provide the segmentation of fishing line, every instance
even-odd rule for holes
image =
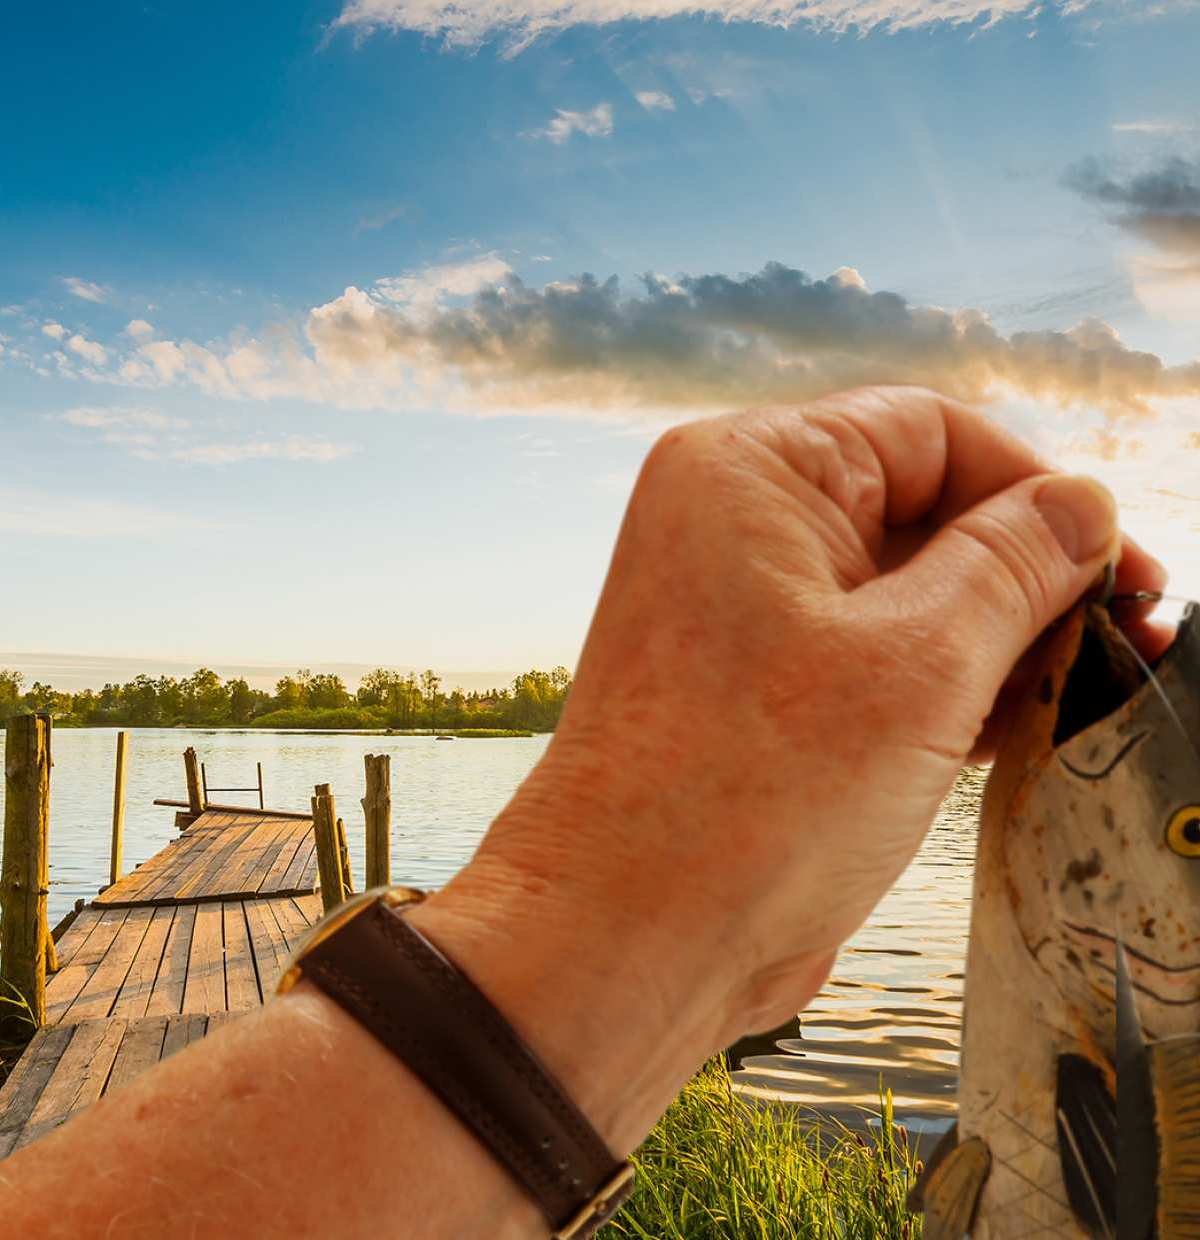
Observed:
[[[1156,693],[1171,720],[1195,756],[1198,769],[1200,767],[1200,748],[1185,726],[1154,671],[1117,624],[1113,628],[1138,665]]]

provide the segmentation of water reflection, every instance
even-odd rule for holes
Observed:
[[[897,1115],[913,1130],[945,1128],[954,1117],[960,1036],[963,976],[978,809],[985,771],[966,771],[942,807],[922,850],[867,924],[842,952],[831,978],[799,1021],[731,1048],[730,1057],[742,1063],[734,1078],[743,1092],[754,1097],[811,1104],[853,1126],[862,1125],[864,1110],[877,1109],[881,1079],[893,1092]]]
[[[875,1108],[881,1075],[894,1094],[898,1114],[919,1129],[921,1118],[943,1126],[953,1116],[970,886],[982,772],[968,772],[945,802],[922,850],[869,922],[843,951],[832,977],[800,1020],[733,1048],[740,1089],[763,1099],[807,1102],[861,1125],[863,1108]],[[132,729],[125,844],[126,869],[151,856],[175,836],[172,810],[152,806],[155,797],[185,797],[181,751],[189,743],[198,749],[214,785],[253,783],[256,761],[264,764],[267,803],[274,808],[306,808],[315,782],[330,782],[347,825],[354,872],[361,882],[363,754],[374,751],[392,754],[394,827],[393,872],[396,881],[424,887],[440,886],[468,860],[485,829],[544,751],[548,737],[435,742],[432,738]],[[52,799],[50,916],[53,924],[81,897],[90,899],[107,878],[115,733],[107,728],[56,732]]]

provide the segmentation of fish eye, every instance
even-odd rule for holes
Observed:
[[[1200,805],[1191,805],[1181,809],[1173,815],[1167,827],[1166,840],[1170,848],[1181,856],[1189,858],[1200,858]]]

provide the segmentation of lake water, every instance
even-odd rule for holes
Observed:
[[[763,1098],[813,1102],[850,1121],[876,1104],[880,1074],[895,1094],[897,1113],[915,1126],[944,1127],[954,1112],[965,946],[981,772],[967,772],[943,807],[922,851],[868,923],[844,950],[829,981],[798,1024],[738,1047],[740,1089]],[[548,737],[438,741],[431,737],[364,736],[290,733],[131,729],[125,843],[126,869],[150,857],[176,835],[173,810],[152,805],[154,798],[186,798],[181,750],[195,745],[213,786],[254,784],[256,761],[262,763],[268,807],[307,810],[314,783],[330,782],[347,829],[356,885],[361,887],[363,754],[392,754],[394,879],[422,887],[438,887],[468,860],[485,829],[544,751]],[[55,732],[52,797],[50,918],[53,925],[81,897],[89,900],[108,877],[115,732],[104,728]],[[214,794],[213,801],[254,805],[255,794]]]

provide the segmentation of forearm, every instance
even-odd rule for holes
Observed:
[[[547,1228],[537,1211],[477,1143],[405,1067],[323,994],[306,985],[155,1069],[46,1139],[0,1164],[0,1214],[16,1234],[73,1237],[114,1234],[125,1236],[359,1236],[376,1233],[455,1237],[478,1235],[545,1236]],[[713,965],[701,909],[689,943],[676,923],[646,919],[636,882],[614,886],[597,865],[585,887],[509,866],[492,850],[444,890],[408,915],[480,985],[566,1087],[617,1155],[637,1144],[690,1072],[730,1034],[727,977]]]

